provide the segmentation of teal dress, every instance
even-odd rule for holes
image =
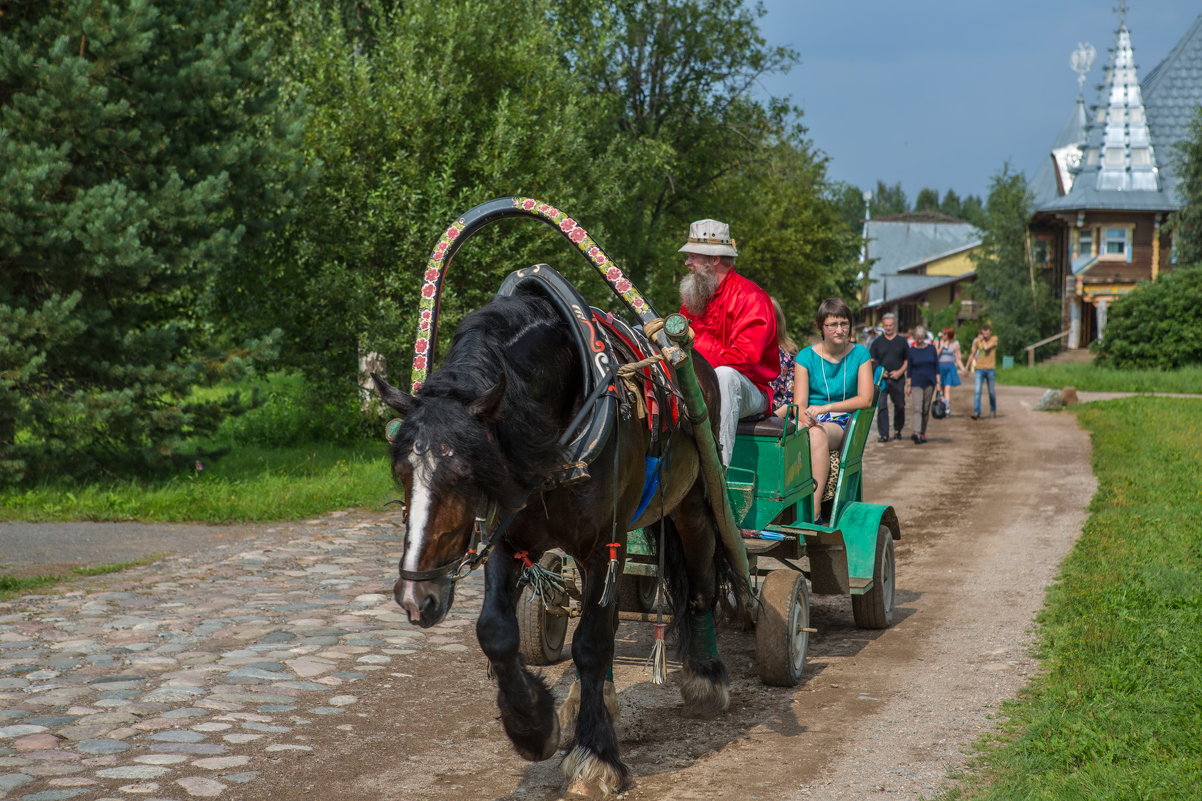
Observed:
[[[809,376],[808,406],[826,405],[855,398],[858,393],[858,368],[872,359],[867,347],[857,343],[853,345],[838,362],[833,363],[819,356],[810,346],[800,351],[795,358],[796,364],[806,369]],[[845,428],[850,420],[850,413],[824,413],[817,418],[821,422],[831,422]]]

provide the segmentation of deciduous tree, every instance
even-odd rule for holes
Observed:
[[[1202,107],[1199,107],[1192,119],[1188,136],[1179,143],[1173,156],[1176,160],[1178,180],[1178,197],[1184,206],[1173,215],[1172,227],[1178,263],[1185,265],[1202,265]]]
[[[1024,174],[1014,172],[1008,163],[993,177],[985,212],[984,235],[980,251],[972,255],[978,274],[976,299],[984,303],[986,317],[992,321],[1002,354],[1017,354],[1024,347],[1053,333],[1057,325],[1057,306],[1047,279],[1035,269],[1028,252],[1027,229],[1032,201]]]

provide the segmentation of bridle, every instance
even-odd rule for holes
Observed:
[[[483,499],[478,504],[474,519],[472,536],[467,551],[462,555],[434,568],[412,571],[400,566],[399,574],[402,579],[409,581],[428,581],[449,576],[452,582],[456,582],[487,562],[489,557],[518,513],[524,508],[531,494],[546,482],[548,476],[539,476],[526,487],[519,505],[508,510],[490,533],[486,529],[488,521],[497,515],[500,507],[496,501]],[[615,373],[611,368],[605,380],[597,383],[559,439],[559,446],[564,447],[592,409],[612,388]]]
[[[494,547],[520,509],[511,510],[486,537],[486,527],[488,520],[496,514],[499,505],[494,501],[482,500],[477,507],[473,525],[472,537],[467,550],[464,554],[442,565],[430,569],[413,571],[401,567],[398,572],[401,578],[408,581],[427,581],[442,578],[449,575],[452,582],[456,582],[486,562]]]

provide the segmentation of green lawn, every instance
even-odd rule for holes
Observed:
[[[981,801],[1108,801],[1202,798],[1202,657],[1202,402],[1187,399],[1132,398],[1072,407],[1093,441],[1093,467],[1100,483],[1083,534],[1064,564],[1039,620],[1043,671],[1022,697],[1006,706],[1006,722],[981,752],[963,785],[942,798]]]
[[[1171,371],[1147,370],[1118,370],[1099,367],[1089,364],[1061,364],[1057,365],[1038,365],[1032,368],[1017,366],[1011,369],[997,370],[998,383],[1025,386],[1038,386],[1058,389],[1067,386],[1073,386],[1079,390],[1113,392],[1202,393],[1202,367],[1197,366]]]

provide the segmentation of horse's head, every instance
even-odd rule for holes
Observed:
[[[395,601],[406,611],[410,622],[427,628],[443,620],[453,601],[453,573],[470,547],[477,508],[490,494],[488,488],[496,484],[496,473],[503,472],[499,451],[487,427],[498,415],[505,388],[504,379],[474,399],[465,401],[445,396],[413,396],[388,384],[381,376],[371,374],[383,402],[401,415],[402,420],[390,423],[386,430],[391,446],[392,473],[405,495],[405,545],[394,590]]]

